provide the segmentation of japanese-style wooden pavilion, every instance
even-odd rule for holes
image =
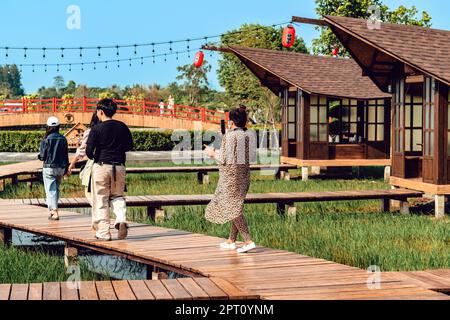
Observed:
[[[281,51],[231,46],[225,50],[235,54],[262,83],[281,98],[282,120],[282,162],[301,166],[303,180],[308,179],[308,167],[384,166],[390,169],[390,127],[391,95],[381,91],[369,78],[363,76],[355,60]]]
[[[446,195],[450,195],[450,77],[450,31],[403,25],[381,23],[375,28],[365,20],[344,17],[326,16],[322,22],[326,22],[362,69],[365,74],[384,92],[392,94],[393,117],[392,128],[392,175],[389,183],[395,187],[403,187],[421,191],[435,196],[435,216],[440,217],[444,216]]]

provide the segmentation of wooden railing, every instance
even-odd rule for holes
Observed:
[[[146,115],[177,118],[208,123],[219,124],[221,120],[228,121],[228,116],[227,112],[213,110],[202,107],[197,107],[178,105],[170,106],[164,103],[164,107],[160,107],[158,102],[154,102],[145,100],[114,100],[118,105],[118,113],[140,115],[144,116]],[[27,99],[25,98],[17,100],[0,100],[0,115],[5,114],[32,113],[81,112],[94,112],[98,99],[87,98],[83,98],[63,99],[59,98],[41,99]]]

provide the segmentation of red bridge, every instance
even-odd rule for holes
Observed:
[[[123,121],[130,126],[139,127],[145,127],[169,129],[180,129],[197,130],[217,129],[221,120],[227,120],[228,115],[226,112],[209,109],[202,107],[196,107],[180,105],[170,106],[164,103],[164,107],[160,107],[158,102],[154,102],[145,100],[115,100],[118,105],[118,112],[116,119]],[[90,123],[91,115],[95,110],[98,99],[87,98],[61,99],[57,98],[45,99],[23,99],[17,100],[6,100],[0,101],[0,127],[8,127],[34,125],[41,125],[46,123],[46,119],[51,115],[57,116],[63,124],[72,124],[80,122],[86,124]]]

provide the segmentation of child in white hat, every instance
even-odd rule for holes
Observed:
[[[49,220],[59,220],[58,209],[58,204],[60,195],[59,188],[62,178],[66,174],[69,163],[68,154],[68,144],[66,138],[59,133],[60,123],[58,117],[50,116],[47,121],[47,125],[45,137],[40,144],[40,151],[38,156],[39,160],[43,161],[43,179],[46,196],[46,201],[49,211]]]

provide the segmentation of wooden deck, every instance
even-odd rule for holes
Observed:
[[[181,278],[177,279],[151,280],[95,281],[84,281],[77,284],[69,282],[34,283],[28,284],[0,284],[0,300],[240,300],[259,299],[259,296],[252,294],[248,294],[237,288],[227,281],[219,278]]]
[[[386,273],[386,274],[390,275],[394,274],[395,276],[399,275],[409,282],[413,283],[421,287],[435,291],[450,294],[450,269],[440,269],[438,270],[412,271],[410,272]]]
[[[389,211],[389,200],[397,200],[402,202],[406,202],[408,198],[415,198],[422,197],[423,193],[404,189],[394,189],[392,190],[362,190],[346,191],[324,192],[305,192],[275,193],[263,193],[247,194],[245,201],[246,204],[276,203],[278,213],[282,215],[285,214],[287,205],[289,215],[295,214],[295,203],[303,202],[343,201],[366,200],[381,200],[380,209],[383,213]],[[155,219],[155,210],[168,206],[205,205],[209,203],[213,197],[212,193],[204,195],[160,195],[138,196],[126,196],[127,207],[147,207],[150,218]],[[86,198],[61,198],[59,204],[59,208],[87,208],[91,206]],[[45,199],[17,199],[9,201],[16,203],[46,207]]]
[[[301,167],[305,166],[306,167],[314,166],[325,167],[356,167],[379,166],[391,166],[391,159],[338,159],[322,160],[306,159],[308,160],[293,158],[285,157],[281,157],[281,163],[295,165]]]
[[[72,212],[61,211],[61,221],[47,221],[47,210],[41,207],[18,204],[0,200],[0,227],[16,229],[62,240],[72,246],[84,247],[100,252],[123,257],[143,263],[154,265],[161,268],[192,276],[215,277],[226,280],[239,289],[252,295],[258,295],[262,299],[411,299],[415,300],[432,299],[450,299],[449,296],[423,288],[395,274],[383,275],[379,282],[379,289],[374,289],[366,284],[371,275],[364,270],[324,260],[281,250],[259,247],[248,254],[239,254],[234,251],[223,251],[218,248],[219,243],[225,240],[219,238],[177,230],[140,224],[131,224],[128,239],[119,241],[101,242],[96,240],[92,231],[90,217],[80,215]]]

